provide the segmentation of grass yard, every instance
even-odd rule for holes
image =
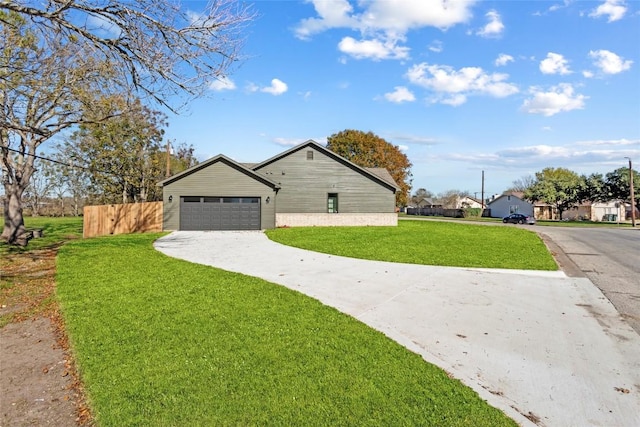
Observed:
[[[0,242],[0,307],[6,308],[0,312],[0,328],[11,322],[41,315],[49,315],[56,310],[54,294],[55,284],[54,276],[55,272],[55,258],[57,250],[65,241],[82,237],[82,218],[75,217],[68,218],[26,217],[25,222],[27,228],[42,228],[44,234],[42,238],[32,239],[26,247],[10,246]]]
[[[443,221],[402,221],[398,222],[398,227],[329,227],[283,228],[270,230],[266,232],[270,239],[283,244],[319,252],[364,259],[419,264],[466,267],[544,270],[558,270],[557,264],[536,232],[516,227],[489,226]]]
[[[221,425],[320,426],[331,425],[513,426],[517,424],[479,398],[476,393],[418,356],[356,320],[292,290],[259,279],[166,257],[151,247],[158,234],[105,237],[72,242],[61,247],[57,261],[57,293],[67,324],[67,329],[98,426],[204,426]],[[413,245],[427,246],[437,241],[441,252],[461,251],[458,246],[442,251],[443,238],[455,230],[444,227],[437,232],[425,225],[402,224],[397,233],[390,229],[278,230],[271,233],[275,238],[311,240],[325,249],[338,251],[339,247],[368,246],[385,254],[413,252]],[[511,239],[498,240],[526,248],[519,240],[531,241],[531,236],[516,229]],[[481,238],[474,227],[464,230],[467,251]],[[340,245],[330,245],[337,237],[342,241]]]
[[[82,227],[83,229],[82,217],[60,217],[56,218],[46,217],[24,217],[25,228],[30,229],[38,228],[43,230],[43,237],[30,240],[26,247],[10,246],[3,243],[0,244],[0,255],[15,253],[19,253],[37,250],[45,248],[49,249],[58,246],[68,240],[82,237]]]

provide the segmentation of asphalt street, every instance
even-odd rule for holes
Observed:
[[[535,231],[542,236],[552,240],[576,268],[593,282],[611,302],[624,319],[640,335],[640,229],[624,228],[549,227],[543,226],[535,226]],[[559,260],[564,270],[570,275],[575,269],[570,265],[562,265],[563,261]]]

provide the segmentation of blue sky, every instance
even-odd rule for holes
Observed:
[[[605,173],[629,164],[625,157],[632,157],[636,171],[640,165],[640,2],[619,0],[597,1],[345,0],[253,1],[258,17],[247,27],[243,61],[225,80],[212,82],[209,97],[195,101],[180,115],[170,115],[167,137],[179,143],[193,144],[200,161],[221,153],[241,162],[259,162],[310,138],[325,144],[327,136],[345,129],[369,130],[401,148],[412,162],[413,190],[422,187],[436,193],[454,189],[480,194],[482,170],[485,174],[485,194],[500,193],[510,187],[513,181],[548,167],[564,167],[581,174]],[[193,0],[182,4],[197,13],[202,4]]]

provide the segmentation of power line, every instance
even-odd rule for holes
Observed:
[[[95,171],[107,174],[114,175],[119,175],[109,171],[104,171],[97,169],[74,164],[68,163],[61,161],[34,154],[23,152],[19,150],[8,147],[3,147],[0,149],[11,151],[20,154],[33,157],[37,159],[43,160],[58,164],[64,166],[81,169],[89,171]]]
[[[35,154],[27,153],[8,147],[2,147],[2,150],[3,149],[24,155],[30,156],[39,159],[47,161],[65,166],[83,169],[87,170],[91,170],[89,169],[91,168],[78,165],[74,165],[70,163],[67,163],[53,159],[41,156]]]

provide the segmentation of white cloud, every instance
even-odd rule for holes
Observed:
[[[389,139],[394,140],[398,140],[403,141],[409,144],[414,144],[431,146],[439,144],[437,140],[433,138],[412,135],[400,134],[395,135],[389,135]]]
[[[477,34],[483,37],[497,37],[501,35],[504,29],[504,25],[498,12],[494,10],[491,10],[485,14],[489,21],[482,29],[477,32]]]
[[[307,39],[313,35],[332,28],[350,28],[359,26],[357,20],[349,16],[353,9],[348,0],[316,0],[312,2],[319,17],[303,19],[294,31],[297,37],[303,39]]]
[[[626,156],[634,158],[640,156],[640,140],[624,140],[600,141],[593,141],[594,148],[591,141],[585,143],[573,142],[561,145],[543,145],[515,146],[491,153],[485,151],[473,153],[449,153],[433,158],[430,164],[437,164],[438,160],[451,160],[465,162],[477,167],[489,168],[495,172],[501,169],[507,170],[511,169],[518,170],[521,175],[522,168],[530,168],[532,172],[554,165],[561,165],[579,173],[590,174],[596,172],[606,172],[617,168],[625,164],[621,160]],[[637,145],[631,147],[628,143]]]
[[[540,71],[544,74],[559,74],[563,75],[570,74],[571,72],[568,66],[568,62],[562,55],[552,52],[547,53],[547,58],[541,61],[539,67]]]
[[[409,150],[409,147],[406,145],[398,145],[397,147],[401,152],[405,152]]]
[[[284,93],[287,92],[288,88],[287,84],[276,78],[274,78],[271,82],[271,86],[261,88],[260,91],[263,92],[271,94],[276,96]]]
[[[601,4],[588,15],[591,17],[598,18],[603,16],[607,16],[609,23],[619,20],[623,18],[627,10],[624,0],[607,0]]]
[[[407,30],[425,27],[435,27],[441,29],[446,29],[461,23],[465,23],[472,17],[471,8],[477,0],[431,0],[426,8],[424,0],[373,0],[364,3],[367,7],[360,17],[361,22],[367,30],[381,30],[399,32],[406,32]],[[325,0],[314,0],[314,2],[321,2]]]
[[[117,38],[121,36],[122,30],[120,27],[111,21],[101,16],[89,15],[87,19],[87,23],[91,31],[95,31],[102,36],[108,38]]]
[[[397,46],[397,40],[380,40],[378,39],[358,41],[351,37],[345,37],[340,42],[338,46],[340,51],[357,59],[370,59],[378,61],[384,59],[404,59],[408,58],[409,48]]]
[[[443,51],[443,45],[442,41],[438,40],[434,40],[428,47],[428,50],[433,51],[431,52],[439,53]]]
[[[279,137],[275,137],[277,138],[273,138],[273,142],[274,142],[278,145],[288,147],[292,147],[300,144],[308,140],[308,138],[306,139],[291,139]]]
[[[391,102],[395,103],[412,102],[416,99],[413,93],[403,86],[396,86],[394,92],[386,93],[384,96],[385,99]]]
[[[209,87],[210,89],[215,91],[232,90],[236,89],[236,85],[235,84],[232,80],[227,77],[223,77],[219,79],[217,79],[209,83]]]
[[[569,84],[562,84],[553,87],[547,92],[542,91],[538,88],[532,88],[530,91],[532,98],[525,100],[521,108],[525,112],[533,114],[541,114],[548,117],[560,113],[584,108],[585,100],[589,98],[583,95],[574,93],[574,88]]]
[[[582,73],[585,78],[592,78],[594,77],[594,73],[588,70],[584,70]]]
[[[530,158],[534,157],[553,158],[557,159],[569,157],[571,152],[568,148],[560,146],[538,145],[533,146],[517,147],[502,150],[496,153],[501,157],[506,158]]]
[[[298,92],[298,96],[299,95],[306,101],[312,96],[312,92],[311,91],[308,91],[304,92]]]
[[[614,140],[601,140],[583,141],[579,141],[574,144],[581,146],[614,146],[621,147],[632,146],[636,146],[640,147],[640,139],[631,140],[624,138],[620,139]]]
[[[440,99],[434,98],[433,101],[448,105],[455,107],[459,106],[467,102],[467,96],[463,94],[452,94],[454,95],[445,96]]]
[[[503,54],[501,53],[495,61],[495,65],[498,66],[504,66],[508,64],[509,62],[513,62],[514,60],[513,56],[507,54]]]
[[[564,0],[563,3],[564,4],[555,4],[549,7],[548,11],[550,12],[554,12],[563,8],[564,8],[568,7],[571,2],[570,0]]]
[[[599,168],[606,164],[619,165],[622,163],[620,159],[627,155],[634,155],[640,154],[640,150],[636,150],[625,147],[619,148],[615,146],[604,148],[594,149],[581,147],[578,143],[559,146],[539,145],[520,147],[515,147],[500,151],[496,153],[497,157],[501,162],[517,164],[523,165],[528,164],[537,164],[544,167],[554,163],[560,163],[565,165],[572,164],[579,167],[587,173],[594,173],[593,168],[587,165],[597,166]]]
[[[405,35],[409,30],[427,27],[434,27],[444,30],[458,24],[466,22],[472,17],[471,9],[477,0],[430,0],[429,7],[425,7],[424,0],[384,0],[354,1],[357,11],[349,0],[308,0],[313,4],[317,17],[302,19],[294,30],[295,35],[302,39],[308,39],[321,32],[336,28],[344,28],[359,32],[362,40],[351,37],[344,37],[340,43],[339,48],[342,52],[360,59],[367,58],[376,60],[387,59],[407,59],[410,48],[398,45],[405,40]]]
[[[597,51],[590,51],[589,56],[594,59],[594,65],[600,69],[604,74],[617,74],[630,69],[633,61],[624,59],[614,53],[607,50],[599,50]]]
[[[442,65],[430,65],[426,63],[422,63],[412,66],[405,75],[410,82],[438,93],[439,97],[436,97],[434,101],[456,106],[465,103],[468,95],[487,95],[499,98],[506,97],[519,92],[518,88],[513,84],[506,82],[508,75],[499,73],[488,74],[480,67],[467,67],[456,70],[451,67]]]

